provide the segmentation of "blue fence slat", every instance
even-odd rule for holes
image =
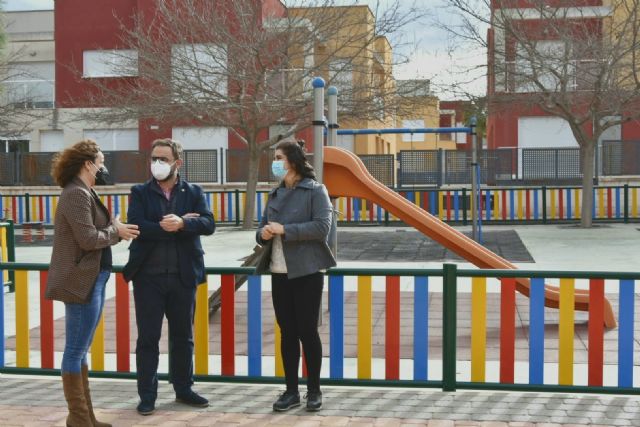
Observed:
[[[455,221],[459,221],[459,211],[460,207],[459,202],[459,193],[456,189],[456,191],[454,191],[454,219]]]
[[[234,209],[233,211],[234,199],[234,193],[229,192],[228,194],[227,192],[227,221],[231,221],[230,222],[235,220],[235,216],[233,215]],[[239,215],[240,207],[240,206],[237,206],[236,209]]]
[[[414,366],[413,380],[427,380],[428,370],[428,277],[422,276],[416,276],[414,279],[414,342],[413,354]]]
[[[380,205],[376,205],[377,219],[378,223],[379,222],[383,221],[383,213],[382,209]]]
[[[540,278],[533,278],[530,284],[530,332],[529,359],[529,384],[543,384],[544,364],[544,279]]]
[[[361,198],[353,198],[353,213],[354,221],[360,221]]]
[[[510,215],[510,219],[513,220],[515,219],[515,210],[516,212],[515,205],[515,192],[512,188],[510,191],[509,189],[509,195]]]
[[[620,188],[616,186],[615,191],[615,196],[616,204],[615,215],[616,219],[621,217],[621,212],[620,208],[621,204],[621,195]]]
[[[491,202],[491,194],[490,190],[485,190],[485,209],[486,213],[485,220],[487,220],[487,221],[491,219],[491,207],[492,209]]]
[[[572,211],[573,211],[572,206],[572,193],[571,189],[566,189],[566,217],[567,219],[571,219],[573,218]]]
[[[23,223],[25,222],[23,208],[23,204],[24,196],[19,196],[16,198],[18,206],[18,213],[19,223]]]
[[[533,216],[535,220],[539,220],[539,207],[538,194],[538,190],[536,189],[534,190],[533,191]]]
[[[618,387],[633,387],[633,371],[634,339],[633,335],[634,323],[634,302],[635,298],[634,291],[634,280],[620,280],[619,285],[619,295],[620,305],[619,309],[618,346]]]
[[[335,379],[341,379],[344,375],[344,276],[329,276],[329,288],[330,336],[330,378]]]
[[[46,224],[50,224],[52,223],[51,218],[51,200],[53,196],[46,196],[45,199],[45,218]],[[0,216],[1,214],[2,209],[0,207]]]
[[[262,218],[262,210],[263,212],[262,205],[262,199],[261,194],[257,193],[256,196],[256,207],[257,221],[260,222]]]
[[[247,324],[248,364],[248,376],[262,376],[262,331],[261,298],[262,294],[261,289],[261,276],[250,275],[248,278],[248,317]]]
[[[407,194],[407,199],[413,203],[415,204],[416,197],[415,196],[416,191],[409,191],[405,194]]]
[[[437,198],[437,191],[430,191],[429,194],[429,212],[433,215],[438,215]]]
[[[212,193],[206,193],[206,198],[208,209],[211,211],[213,211],[212,198]]]

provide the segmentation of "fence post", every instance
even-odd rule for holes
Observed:
[[[437,182],[437,186],[440,187],[445,183],[445,181],[444,177],[446,173],[445,169],[444,171],[445,166],[445,162],[443,160],[444,152],[442,148],[439,148],[436,154],[437,158],[438,175]]]
[[[456,391],[456,345],[457,321],[456,317],[457,307],[457,266],[454,264],[445,264],[443,266],[443,352],[442,356],[443,364],[443,382],[442,387],[443,391]]]
[[[219,167],[220,174],[220,178],[219,180],[221,185],[224,184],[225,180],[225,171],[224,166],[225,168],[224,157],[224,148],[220,147],[220,169]]]
[[[546,186],[542,186],[542,212],[543,224],[547,224],[547,201],[546,190],[547,190]]]
[[[389,213],[385,208],[384,217],[384,224],[385,226],[389,226]]]
[[[236,214],[235,216],[236,218],[235,223],[236,221],[236,226],[239,226],[240,224],[240,203],[239,190],[237,189],[235,189],[235,195]]]
[[[624,188],[624,205],[623,203],[624,209],[624,223],[628,223],[629,221],[629,206],[628,202],[629,190],[629,185],[625,183]]]
[[[7,261],[12,262],[16,262],[15,251],[15,239],[14,220],[8,219],[9,226],[7,228]],[[15,271],[11,270],[9,272],[9,279],[10,283],[9,288],[9,292],[15,292]]]
[[[25,194],[25,222],[29,222],[31,221],[30,214],[30,196],[28,192],[26,193]]]

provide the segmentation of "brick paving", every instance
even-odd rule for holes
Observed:
[[[117,426],[291,426],[404,426],[417,425],[443,427],[465,426],[500,427],[546,427],[564,425],[578,426],[585,425],[640,426],[640,396],[579,395],[575,394],[462,391],[448,393],[430,389],[416,389],[341,387],[324,387],[324,409],[312,414],[299,407],[283,414],[271,412],[271,404],[281,390],[279,386],[218,383],[197,383],[194,388],[210,399],[210,407],[198,410],[176,403],[169,385],[161,382],[156,414],[144,417],[134,412],[137,399],[135,382],[130,380],[91,379],[94,406],[99,419]],[[59,378],[9,375],[1,375],[0,383],[0,425],[4,427],[15,426],[64,426],[67,414]]]

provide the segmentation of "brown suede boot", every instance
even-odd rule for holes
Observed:
[[[69,427],[83,427],[92,426],[92,422],[89,413],[85,397],[83,383],[81,374],[71,373],[63,373],[62,376],[64,395],[68,405],[69,414],[66,421],[66,425]]]
[[[97,421],[93,410],[89,386],[88,365],[82,365],[82,376],[84,393],[90,418],[94,427],[112,427],[112,425],[110,424]]]

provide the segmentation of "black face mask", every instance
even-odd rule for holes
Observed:
[[[95,177],[95,181],[96,185],[113,185],[113,181],[106,167],[102,166],[96,173]]]

